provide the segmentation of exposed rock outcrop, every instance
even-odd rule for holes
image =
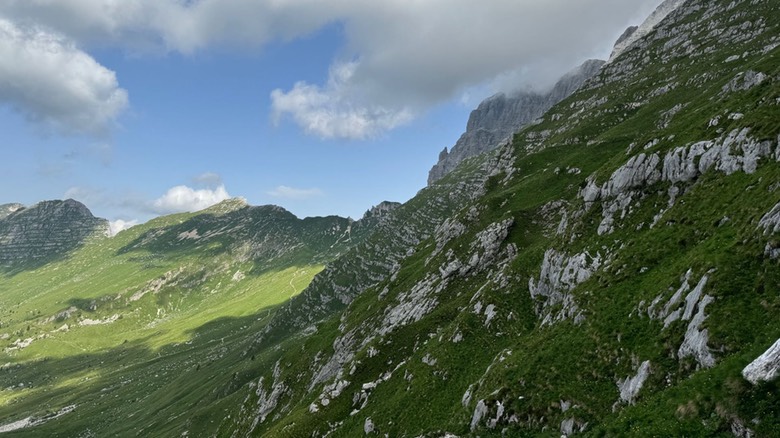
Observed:
[[[13,213],[25,208],[22,204],[14,203],[10,203],[8,204],[4,204],[0,205],[0,220],[4,219]]]
[[[385,218],[393,212],[397,208],[401,205],[401,203],[388,201],[383,201],[365,212],[364,216],[361,220],[377,219],[381,219]]]
[[[650,361],[644,361],[639,367],[635,376],[622,379],[617,382],[621,400],[626,403],[633,404],[639,392],[643,386],[651,371]]]
[[[508,95],[501,92],[483,101],[470,115],[466,130],[449,152],[446,148],[439,154],[439,161],[429,172],[428,185],[432,184],[453,170],[465,159],[496,148],[513,134],[539,117],[554,105],[570,95],[579,88],[581,84],[598,72],[604,62],[600,60],[588,60],[561,78],[550,91],[544,93],[524,91]]]
[[[701,327],[707,316],[705,312],[706,307],[714,301],[714,297],[707,295],[702,295],[709,279],[708,275],[704,275],[691,291],[689,282],[693,271],[689,270],[681,278],[681,286],[666,303],[662,309],[656,309],[662,300],[662,294],[655,298],[648,309],[648,315],[653,319],[664,320],[664,330],[675,322],[680,320],[689,322],[682,342],[678,350],[678,358],[693,357],[702,368],[710,368],[715,365],[716,359],[708,347],[709,333],[707,329]],[[683,302],[682,295],[689,291]]]
[[[537,301],[536,313],[542,320],[542,324],[545,325],[568,318],[573,318],[576,324],[580,322],[585,318],[569,292],[582,283],[586,281],[605,263],[600,254],[593,256],[586,252],[580,253],[570,256],[550,248],[545,252],[538,281],[533,278],[529,279],[529,290],[533,299]]]
[[[642,190],[663,180],[674,184],[691,182],[704,173],[715,170],[729,175],[741,171],[750,175],[757,170],[760,160],[770,158],[775,152],[775,146],[771,140],[758,141],[751,137],[749,128],[733,130],[717,139],[700,141],[687,146],[678,147],[669,151],[661,158],[658,153],[649,154],[641,153],[632,157],[623,165],[614,171],[605,183],[597,185],[595,175],[589,176],[579,194],[586,210],[590,209],[597,201],[601,201],[603,218],[598,228],[598,235],[608,234],[614,231],[615,216],[620,212],[620,217],[624,218],[631,211],[632,203],[643,197]],[[769,232],[772,228],[776,214],[773,209],[759,224]],[[669,191],[671,208],[680,189],[672,186]],[[663,211],[655,219],[653,225],[661,218]]]
[[[664,0],[656,9],[640,26],[633,26],[628,28],[617,41],[607,62],[610,63],[633,44],[635,42],[651,32],[662,20],[681,6],[686,0]]]
[[[770,381],[775,379],[780,373],[780,338],[773,345],[757,358],[743,369],[742,374],[744,378],[754,384],[764,381]]]

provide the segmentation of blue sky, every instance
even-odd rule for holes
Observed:
[[[202,0],[185,4],[172,0],[8,0],[0,5],[0,129],[4,140],[0,150],[0,202],[31,204],[41,200],[72,197],[85,203],[98,216],[132,223],[170,212],[197,209],[228,196],[242,196],[255,205],[274,203],[302,216],[337,214],[356,218],[382,200],[406,201],[425,185],[427,174],[442,148],[452,146],[463,131],[470,110],[491,93],[524,86],[544,86],[589,57],[606,57],[615,38],[630,24],[637,23],[657,5],[657,0],[584,0],[574,5],[562,0],[518,0],[485,2],[432,0],[428,2],[335,0],[331,2],[242,0]]]

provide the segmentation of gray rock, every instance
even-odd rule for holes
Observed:
[[[780,338],[772,346],[742,370],[742,374],[744,378],[753,384],[757,384],[761,381],[772,381],[780,375]]]
[[[257,405],[258,405],[255,419],[252,426],[252,430],[260,423],[264,422],[269,414],[275,410],[278,404],[280,397],[287,391],[287,387],[280,379],[281,373],[280,364],[277,360],[273,372],[273,382],[269,390],[263,385],[264,377],[261,377],[257,383],[257,388],[255,392],[258,398]]]
[[[379,218],[379,219],[387,217],[402,204],[398,202],[384,201],[373,207],[366,212],[361,220],[364,220],[374,218]]]
[[[370,417],[369,417],[365,419],[364,426],[364,433],[367,434],[373,433],[375,429],[374,423]]]
[[[637,31],[639,26],[634,25],[636,26],[629,26],[620,37],[616,40],[613,50],[629,39]]]
[[[707,346],[708,338],[708,329],[701,329],[701,325],[706,318],[705,309],[707,305],[714,301],[713,297],[706,294],[698,304],[698,311],[689,324],[682,344],[678,350],[678,358],[690,357],[694,357],[701,367],[710,368],[715,365],[715,359]]]
[[[567,419],[562,421],[560,425],[560,430],[563,435],[568,436],[572,435],[574,433],[575,419],[573,418],[569,418]]]
[[[685,0],[666,0],[658,6],[654,12],[649,16],[645,20],[639,27],[629,27],[616,42],[612,52],[607,62],[610,63],[621,54],[627,50],[633,43],[642,38],[654,30],[659,23],[683,4]]]
[[[600,60],[589,60],[562,77],[549,92],[543,93],[524,91],[509,95],[503,93],[497,94],[483,101],[471,114],[468,121],[466,131],[449,151],[445,148],[440,154],[438,161],[429,172],[428,185],[432,184],[453,170],[465,159],[496,148],[513,134],[529,124],[545,113],[550,108],[570,95],[579,88],[581,84],[597,73],[604,62]]]
[[[484,400],[479,400],[472,415],[472,419],[470,423],[470,430],[474,431],[484,416],[487,415],[488,411],[487,405],[484,402]]]
[[[619,380],[617,384],[620,393],[620,397],[622,401],[630,404],[634,404],[635,399],[645,382],[650,373],[650,361],[644,361],[640,366],[635,376]]]
[[[728,83],[722,87],[723,93],[727,93],[739,91],[746,91],[760,84],[767,79],[767,75],[761,72],[757,72],[750,70],[745,72],[739,73]]]
[[[738,418],[733,418],[731,424],[731,431],[734,437],[741,438],[752,438],[755,436],[755,432],[751,429],[744,425],[744,423]]]
[[[545,325],[568,318],[577,318],[581,313],[570,293],[575,287],[589,279],[602,265],[601,255],[592,256],[586,252],[568,256],[553,249],[548,249],[545,253],[538,282],[533,277],[529,279],[529,291],[532,297],[537,303],[535,311]],[[559,304],[562,308],[555,314],[551,313]]]
[[[593,174],[587,178],[585,187],[579,191],[579,195],[588,210],[597,200],[609,201],[604,203],[604,220],[599,228],[599,235],[611,230],[614,215],[619,209],[625,212],[631,201],[624,196],[614,202],[609,200],[631,191],[662,181],[668,181],[673,183],[688,182],[711,169],[719,171],[729,175],[739,171],[755,173],[760,159],[773,155],[773,141],[757,141],[749,136],[749,128],[736,129],[715,140],[697,142],[689,146],[676,148],[668,152],[662,160],[663,164],[659,170],[658,166],[661,160],[658,154],[647,155],[642,153],[631,158],[622,166],[613,172],[608,181],[599,187]],[[735,150],[742,153],[735,155]]]
[[[428,275],[413,286],[411,290],[399,294],[396,304],[388,309],[377,334],[384,335],[398,328],[420,320],[424,316],[434,309],[438,303],[435,293],[446,286],[446,279],[441,280],[436,276]]]
[[[30,263],[37,264],[66,254],[84,244],[90,239],[107,236],[108,222],[104,219],[94,217],[87,207],[76,201],[69,199],[64,201],[43,201],[28,208],[23,208],[18,204],[7,204],[0,207],[0,260],[0,266],[17,267]]]
[[[633,157],[625,164],[616,170],[601,189],[601,197],[606,198],[613,197],[629,189],[641,187],[645,185],[651,185],[661,180],[661,171],[657,168],[660,161],[658,154],[653,154],[649,156],[643,153]]]
[[[10,203],[8,204],[4,204],[0,205],[0,220],[4,219],[9,216],[9,215],[25,208],[22,204],[14,203]]]
[[[765,234],[768,234],[780,232],[780,201],[767,213],[763,216],[759,223],[759,227],[764,229]]]

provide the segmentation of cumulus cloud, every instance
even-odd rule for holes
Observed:
[[[62,36],[39,28],[21,27],[8,20],[0,18],[0,101],[9,105],[29,119],[56,131],[71,134],[103,135],[108,131],[116,118],[127,105],[128,99],[126,91],[119,87],[115,73],[99,64],[90,56],[76,47],[74,43]]]
[[[333,59],[331,73],[320,84],[295,81],[271,94],[272,108],[277,119],[286,115],[312,135],[328,138],[367,138],[400,125],[434,105],[450,100],[477,86],[494,90],[534,84],[551,84],[567,70],[591,56],[608,57],[611,44],[629,24],[640,22],[661,0],[493,0],[487,3],[470,0],[384,0],[376,3],[363,0],[297,0],[291,1],[241,0],[5,0],[0,3],[0,14],[17,22],[38,24],[57,30],[85,44],[110,44],[137,50],[157,50],[190,53],[210,47],[231,44],[260,47],[270,41],[287,40],[303,36],[332,23],[338,23],[345,39],[339,58]]]
[[[137,224],[153,216],[184,212],[195,212],[209,207],[231,197],[222,183],[211,188],[197,189],[184,185],[180,185],[170,188],[161,196],[155,199],[151,199],[138,193],[126,192],[112,192],[97,188],[86,186],[77,186],[71,187],[63,194],[64,198],[70,198],[78,200],[88,206],[96,214],[106,214],[110,218],[116,218],[110,226],[116,228],[117,232],[123,229]],[[126,218],[134,218],[132,221]]]
[[[324,193],[318,188],[302,189],[281,185],[266,193],[273,197],[291,200],[303,200],[322,195]]]
[[[170,189],[163,195],[151,203],[151,208],[155,213],[162,214],[168,214],[182,212],[192,212],[202,210],[229,198],[230,197],[223,184],[213,189],[203,189],[197,190],[185,185],[179,185]]]
[[[139,224],[139,221],[134,219],[126,221],[121,219],[118,219],[113,221],[109,221],[109,236],[112,237],[122,231],[130,228],[134,226]]]
[[[411,120],[412,114],[408,108],[388,108],[362,100],[357,96],[351,96],[350,80],[359,64],[355,62],[334,65],[331,69],[327,86],[321,87],[298,81],[288,93],[278,88],[272,91],[271,96],[274,121],[277,125],[283,115],[288,114],[308,133],[324,138],[340,138],[365,139],[396,127]]]

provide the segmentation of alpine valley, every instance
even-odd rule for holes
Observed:
[[[432,170],[428,185],[405,204],[381,203],[357,221],[333,216],[301,219],[277,206],[252,207],[235,198],[198,212],[163,216],[108,237],[108,223],[73,200],[0,205],[0,430],[5,436],[82,437],[125,436],[413,437],[524,436],[780,436],[780,92],[780,4],[774,0],[667,0],[643,25],[625,32],[608,61],[589,61],[560,80],[551,92],[492,96],[473,112],[466,133]]]

